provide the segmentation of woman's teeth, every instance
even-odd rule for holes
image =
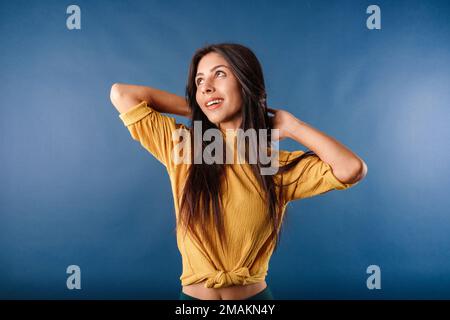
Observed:
[[[207,103],[207,106],[209,106],[220,103],[222,100],[220,99],[216,99],[218,100],[214,100]]]

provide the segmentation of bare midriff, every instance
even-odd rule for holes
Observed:
[[[220,288],[206,288],[204,282],[203,282],[182,287],[182,292],[188,295],[198,299],[205,300],[243,300],[253,296],[264,290],[267,286],[266,281],[256,283],[247,285],[239,285],[231,286]]]

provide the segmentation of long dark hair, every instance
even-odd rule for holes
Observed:
[[[266,99],[265,83],[261,66],[255,54],[248,48],[242,45],[234,43],[221,43],[208,45],[197,50],[193,55],[189,69],[186,90],[186,99],[191,110],[191,119],[190,128],[191,146],[194,146],[194,121],[202,121],[201,138],[205,130],[218,127],[208,119],[201,109],[196,100],[196,88],[195,79],[198,65],[203,56],[211,52],[219,53],[229,64],[240,85],[241,95],[243,104],[241,109],[242,121],[240,128],[245,131],[251,128],[256,129],[272,129],[271,119],[268,114]],[[207,243],[213,243],[214,238],[208,231],[212,226],[216,229],[220,239],[224,244],[226,240],[222,215],[221,188],[221,183],[225,177],[225,164],[204,164],[195,164],[193,159],[195,155],[191,152],[191,164],[189,168],[182,194],[177,227],[181,227],[190,232],[198,242],[202,243],[197,233],[205,235]],[[260,169],[266,167],[260,163],[259,156],[256,164],[249,164],[256,179],[264,192],[267,205],[267,222],[272,225],[272,232],[269,238],[267,250],[273,245],[276,250],[279,240],[279,229],[281,225],[283,205],[283,184],[282,179],[278,179],[282,173],[292,168],[302,159],[316,154],[312,151],[308,151],[283,166],[280,166],[276,175],[262,175]],[[267,139],[266,146],[270,146],[270,130]],[[207,144],[203,141],[202,148],[198,152],[202,153]],[[245,155],[248,156],[248,143],[245,147]],[[277,195],[276,186],[281,186]],[[224,142],[224,154],[226,146]],[[258,151],[260,141],[258,140]]]

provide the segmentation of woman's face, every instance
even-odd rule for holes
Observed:
[[[209,120],[221,129],[236,129],[240,127],[242,118],[241,113],[242,103],[242,99],[240,91],[240,85],[237,79],[232,72],[231,68],[225,59],[220,55],[214,52],[210,52],[203,57],[200,61],[197,68],[197,74],[195,79],[195,83],[197,87],[196,96],[197,103]],[[217,98],[222,101],[218,104],[214,104],[210,106],[205,105],[209,102]]]

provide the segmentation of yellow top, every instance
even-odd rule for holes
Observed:
[[[228,242],[225,247],[218,240],[216,248],[204,241],[200,247],[189,235],[177,229],[177,245],[182,257],[182,274],[180,278],[182,286],[203,282],[207,288],[218,288],[233,285],[244,285],[264,281],[267,274],[269,261],[274,249],[262,254],[260,253],[272,231],[271,226],[264,222],[266,204],[260,195],[261,189],[253,175],[248,164],[226,164],[226,176],[229,188],[225,188],[222,197],[224,209],[223,216]],[[169,175],[173,194],[176,220],[179,213],[179,203],[183,186],[190,164],[182,163],[176,164],[171,158],[172,151],[178,140],[172,141],[172,130],[177,129],[188,129],[182,124],[176,123],[174,118],[161,114],[149,106],[147,102],[143,101],[119,116],[129,131],[133,139],[139,141],[141,145],[165,166]],[[331,167],[315,155],[302,160],[292,169],[283,175],[283,184],[291,182],[303,173],[302,177],[298,181],[283,189],[284,193],[283,206],[283,218],[287,203],[293,200],[311,197],[335,189],[342,190],[354,185],[341,183],[333,174]],[[279,161],[283,163],[304,153],[300,150],[291,152],[279,150]]]

